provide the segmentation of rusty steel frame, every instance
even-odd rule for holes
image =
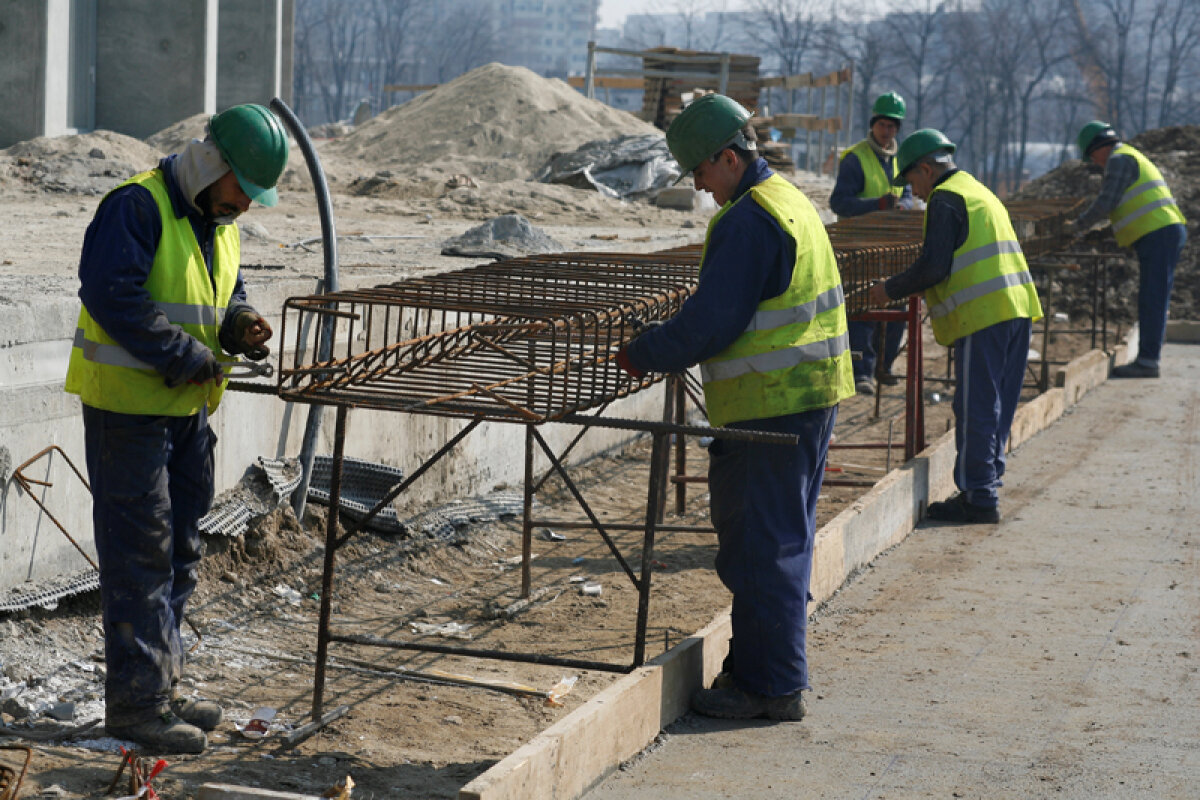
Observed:
[[[615,362],[616,352],[650,322],[671,319],[697,287],[702,248],[694,245],[653,253],[572,253],[527,257],[410,279],[378,287],[291,298],[285,302],[281,338],[293,356],[278,371],[277,395],[286,401],[335,406],[337,414],[324,561],[312,714],[321,717],[329,645],[334,642],[627,673],[644,662],[653,551],[657,531],[713,531],[708,526],[663,525],[668,486],[674,484],[677,509],[686,501],[686,483],[705,480],[685,475],[685,435],[795,442],[793,436],[685,425],[687,399],[704,408],[693,376],[671,375],[661,421],[611,419],[602,415],[612,401],[653,385],[665,376],[628,377]],[[525,427],[521,594],[530,596],[532,532],[538,526],[596,530],[639,595],[632,664],[626,664],[385,639],[333,631],[330,627],[337,550],[483,421],[518,423]],[[841,221],[827,228],[842,278],[848,313],[855,319],[908,322],[905,455],[908,459],[925,447],[919,300],[871,309],[865,295],[871,284],[905,269],[921,251],[921,213],[897,212]],[[468,419],[465,427],[350,528],[338,535],[346,429],[349,412],[356,407]],[[591,426],[647,431],[652,437],[645,520],[637,525],[600,521],[562,462]],[[587,521],[541,519],[533,515],[533,497],[551,475],[559,475]],[[1013,213],[1031,243],[1050,240],[1064,217],[1061,202],[1023,205]],[[561,455],[555,453],[537,428],[548,421],[584,426]],[[642,530],[641,562],[637,569],[624,558],[609,531]],[[320,348],[306,348],[304,331],[314,327],[325,337]],[[539,450],[551,466],[539,480],[532,467]],[[672,435],[675,439],[676,475],[669,475]],[[306,363],[304,353],[328,354]],[[854,447],[891,447],[867,442]]]
[[[644,663],[655,538],[658,531],[714,531],[710,526],[661,525],[665,500],[666,475],[669,468],[669,440],[673,436],[718,434],[726,438],[794,444],[795,437],[772,433],[676,424],[672,414],[673,406],[667,402],[662,423],[578,415],[565,416],[560,422],[586,427],[611,427],[647,431],[652,434],[651,472],[648,481],[645,522],[640,525],[604,522],[594,513],[563,463],[564,454],[555,454],[534,423],[524,423],[526,434],[525,467],[525,498],[522,522],[522,562],[521,597],[530,596],[532,529],[544,526],[596,530],[638,593],[633,660],[628,664],[556,657],[540,654],[413,642],[334,632],[330,627],[337,551],[377,514],[485,420],[477,416],[406,479],[397,484],[361,519],[338,536],[344,445],[350,405],[338,403],[325,545],[312,710],[312,719],[318,719],[323,711],[325,679],[331,642],[583,669],[628,673]],[[535,518],[532,514],[533,496],[552,472],[560,477],[587,518],[587,522]],[[640,570],[637,574],[621,553],[608,530],[643,530]],[[550,471],[538,481],[533,474],[533,456],[535,444],[550,461]],[[579,441],[575,437],[566,453]]]
[[[95,571],[99,569],[96,563],[33,492],[32,485],[36,484],[45,488],[52,488],[52,483],[28,477],[23,474],[23,470],[48,454],[56,452],[63,458],[85,487],[91,493],[90,484],[62,449],[56,445],[50,445],[39,452],[13,470],[13,478],[25,492],[39,507],[82,556]]]

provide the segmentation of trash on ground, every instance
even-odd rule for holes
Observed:
[[[440,623],[429,623],[412,621],[408,623],[413,632],[422,635],[434,635],[449,638],[468,640],[473,636],[467,631],[472,625],[451,621]]]
[[[263,739],[269,734],[272,721],[276,715],[276,709],[269,707],[260,707],[254,711],[250,720],[241,729],[242,736],[252,739]]]
[[[668,150],[664,134],[629,134],[608,140],[597,140],[586,143],[573,151],[558,154],[534,177],[541,182],[563,184],[585,189],[593,189],[608,197],[617,198],[637,197],[668,186],[679,176],[678,166]]]
[[[580,593],[585,596],[594,596],[599,597],[602,593],[602,585],[597,582],[584,582],[580,588]]]
[[[565,676],[551,688],[544,705],[557,707],[563,705],[562,700],[573,688],[578,680],[578,676]]]

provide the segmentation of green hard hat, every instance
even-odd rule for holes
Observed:
[[[900,122],[904,120],[906,112],[906,104],[903,98],[895,92],[888,92],[877,97],[873,104],[871,122],[880,117],[885,117]]]
[[[929,128],[916,131],[903,140],[896,155],[897,167],[897,174],[891,183],[895,186],[904,186],[908,181],[904,177],[906,173],[922,157],[943,149],[953,153],[957,147],[941,131]]]
[[[1097,120],[1093,120],[1085,125],[1078,134],[1077,143],[1082,157],[1085,161],[1089,158],[1091,151],[1105,144],[1119,140],[1119,136],[1109,123]]]
[[[667,130],[666,139],[669,150],[682,169],[684,175],[688,174],[705,160],[736,141],[752,113],[731,98],[718,94],[708,94],[699,98],[686,107],[675,119]]]
[[[281,124],[270,110],[259,104],[242,104],[230,108],[213,116],[209,122],[209,132],[212,140],[236,176],[244,192],[253,200],[265,206],[275,206],[278,198],[275,186],[286,166],[288,158],[288,142]]]

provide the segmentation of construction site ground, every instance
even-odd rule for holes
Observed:
[[[1014,798],[1195,798],[1200,784],[1200,719],[1195,712],[1200,601],[1197,445],[1200,404],[1200,346],[1167,345],[1161,381],[1108,381],[1092,391],[1050,427],[1022,445],[1011,455],[1002,496],[1004,518],[999,526],[957,526],[923,522],[906,540],[863,570],[812,616],[809,644],[813,687],[808,716],[802,723],[729,722],[688,715],[673,724],[650,748],[585,797],[589,800],[645,798]]]
[[[318,795],[350,774],[358,797],[454,797],[460,787],[617,679],[613,673],[335,646],[324,706],[349,705],[350,712],[292,748],[283,739],[310,711],[323,536],[320,517],[298,521],[281,510],[262,519],[240,540],[212,538],[191,615],[201,638],[188,663],[187,689],[221,700],[229,714],[204,756],[176,756],[153,784],[163,798],[189,799],[205,781],[239,784]],[[497,215],[517,210],[570,250],[651,251],[700,242],[713,208],[677,211],[525,179],[552,152],[642,128],[590,108],[581,114],[575,92],[554,92],[492,64],[474,97],[518,99],[486,120],[493,128],[470,138],[470,151],[443,152],[471,98],[450,95],[440,115],[427,114],[438,98],[378,117],[372,136],[321,145],[333,194],[343,282],[371,285],[477,263],[441,255],[441,242]],[[931,674],[949,682],[963,670],[936,660],[987,629],[961,608],[934,610],[920,648],[907,650],[905,608],[942,592],[933,581],[971,561],[975,607],[1014,617],[1051,611],[1070,589],[1058,572],[1102,561],[1157,576],[1149,567],[1129,566],[1106,539],[1059,540],[1055,526],[1120,502],[1119,519],[1168,530],[1141,515],[1195,511],[1173,487],[1196,488],[1187,432],[1169,426],[1175,415],[1195,405],[1195,384],[1189,382],[1167,411],[1140,395],[1146,384],[1103,389],[1126,404],[1092,419],[1080,411],[1063,423],[1077,426],[1070,443],[1039,450],[1038,466],[1059,482],[1083,461],[1107,466],[1109,454],[1147,459],[1142,467],[1112,466],[1064,499],[1060,516],[1023,531],[1023,542],[1058,548],[1040,560],[1039,593],[1006,577],[1012,557],[985,531],[946,532],[919,566],[905,570],[887,622],[860,645],[856,627],[881,615],[890,601],[884,588],[835,612],[819,612],[814,650],[821,683],[836,671],[854,684],[860,741],[875,742],[869,710],[885,708],[899,681],[918,688]],[[469,642],[426,634],[424,641],[619,662],[631,659],[636,593],[595,533],[563,529],[561,542],[535,531],[532,586],[551,589],[511,620],[495,614],[518,598],[518,523],[506,520],[464,529],[450,543],[363,535],[341,550],[333,616],[338,628],[396,638],[416,638],[416,626],[468,625]],[[0,213],[7,222],[0,246],[0,307],[24,307],[75,296],[79,245],[101,193],[203,131],[203,119],[191,119],[147,143],[103,132],[0,150]],[[74,716],[53,722],[40,710],[36,727],[54,730],[102,716],[103,656],[97,599],[93,593],[41,610],[0,618],[0,670],[9,683],[74,706]],[[252,209],[242,223],[244,272],[251,300],[275,282],[291,280],[311,293],[323,268],[317,205],[296,151],[276,209]],[[656,655],[706,624],[730,602],[712,570],[714,535],[663,533],[657,541],[647,656]],[[1114,614],[1110,632],[1078,652],[1096,665],[1057,689],[1011,694],[1003,676],[955,686],[962,708],[999,695],[1008,701],[986,707],[1021,742],[1032,710],[1044,708],[1050,731],[1067,731],[1066,694],[1092,692],[1102,675],[1101,640],[1123,652],[1115,630],[1137,588],[1085,602]],[[66,743],[37,742],[20,797],[102,797],[120,760],[116,743],[97,730]],[[578,465],[572,473],[600,515],[637,522],[646,497],[645,441]],[[873,399],[858,396],[843,403],[837,434],[841,442],[903,440],[901,387],[888,388],[877,419]],[[380,673],[404,667],[526,684],[543,691],[576,676],[560,707],[483,689],[420,683]],[[883,450],[833,450],[829,479],[878,480],[889,463]],[[1177,699],[1168,690],[1133,689],[1146,706],[1103,706],[1094,718],[1095,730],[1115,731],[1128,722],[1118,710],[1172,712]],[[883,763],[912,764],[924,731],[946,723],[920,716],[940,708],[926,696],[896,713],[916,726],[896,734],[910,748]],[[951,412],[945,384],[926,385],[926,429],[931,440],[946,430]],[[1146,533],[1145,555],[1194,568],[1189,542]],[[981,771],[1009,769],[1010,761],[985,754],[992,728],[960,736]],[[278,709],[270,736],[250,741],[237,731],[260,705]],[[1108,500],[1115,490],[1134,491],[1142,474],[1155,474],[1167,500]],[[824,522],[866,489],[829,486],[819,506]],[[550,483],[538,513],[578,515],[561,485]],[[1014,525],[1043,505],[1035,488],[1012,488]],[[1091,347],[1087,336],[1061,334],[1050,357],[1064,362]],[[29,733],[16,695],[0,698],[0,724]],[[831,180],[799,175],[796,179],[824,213]],[[1061,328],[1080,328],[1081,295],[1067,287]],[[692,486],[685,521],[706,520],[705,489]],[[1153,448],[1128,427],[1148,415],[1162,428]],[[945,377],[945,352],[927,340],[927,376]],[[1139,658],[1149,670],[1157,659],[1181,665],[1189,658],[1164,649]],[[831,741],[807,725],[779,727],[815,743]],[[637,559],[638,535],[616,536],[627,558]],[[601,584],[600,596],[581,594],[573,576]],[[731,786],[730,797],[789,794]],[[552,112],[526,101],[530,94],[557,98]],[[1182,764],[1195,756],[1189,745],[1168,743]],[[693,442],[689,463],[701,474],[706,457]],[[702,796],[693,785],[681,793],[647,791],[650,796]],[[838,736],[854,736],[851,717],[843,718]],[[1075,657],[1037,663],[1040,674]],[[1188,720],[1162,717],[1191,737]],[[965,783],[965,796],[996,796]],[[1020,643],[1033,634],[1029,626],[1012,632]],[[15,764],[15,752],[0,750],[0,763]],[[840,640],[845,656],[826,659]],[[890,682],[865,671],[873,663]],[[822,694],[815,708],[833,706]]]

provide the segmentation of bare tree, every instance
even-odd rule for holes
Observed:
[[[819,42],[819,27],[816,20],[817,4],[812,0],[749,0],[748,5],[754,23],[744,26],[744,35],[760,52],[771,58],[782,74],[798,74]],[[792,110],[794,103],[794,92],[788,92],[787,97],[787,109]]]
[[[869,120],[871,106],[877,94],[898,88],[891,76],[895,67],[893,52],[895,45],[887,25],[871,19],[860,13],[844,13],[839,5],[833,5],[829,21],[822,29],[821,48],[831,63],[852,63],[854,68],[855,96],[859,111],[854,117],[865,122]]]
[[[427,5],[421,25],[424,32],[421,56],[426,68],[425,73],[432,83],[441,83],[496,59],[498,51],[498,26],[490,5],[480,3],[475,0],[438,0]]]
[[[1124,108],[1127,104],[1126,91],[1126,75],[1129,58],[1130,40],[1135,21],[1138,0],[1096,0],[1104,18],[1103,32],[1107,46],[1099,49],[1098,57],[1109,79],[1111,104],[1109,121],[1120,130],[1124,119]]]
[[[887,21],[894,31],[898,58],[898,76],[907,77],[905,95],[908,99],[909,113],[913,127],[921,127],[928,94],[931,88],[952,66],[952,59],[943,56],[944,48],[938,47],[946,12],[946,3],[938,0],[924,0],[924,3],[914,3],[914,10],[889,15]]]
[[[375,109],[382,109],[385,105],[388,93],[383,90],[385,86],[404,82],[418,66],[412,57],[413,41],[417,36],[415,22],[430,0],[372,0],[370,13],[373,24],[373,39],[375,62],[373,86],[374,103]]]
[[[1195,0],[1160,0],[1160,4],[1166,9],[1165,14],[1169,21],[1165,31],[1165,45],[1161,43],[1157,51],[1161,53],[1165,63],[1157,123],[1159,127],[1169,124],[1183,67],[1189,63],[1195,64],[1193,57],[1200,45],[1200,15],[1195,13]],[[1182,119],[1194,118],[1190,115],[1183,115]],[[1193,79],[1197,77],[1193,71]]]

